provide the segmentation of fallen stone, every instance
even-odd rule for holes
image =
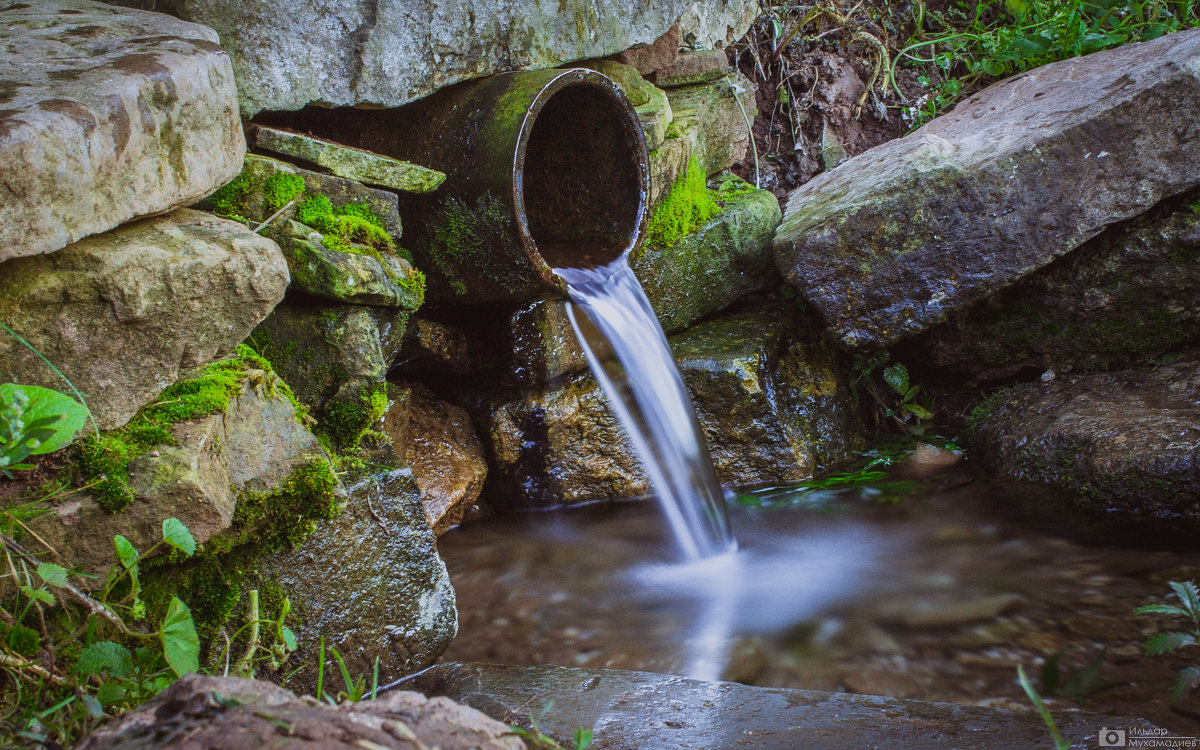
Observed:
[[[130,485],[137,497],[129,507],[114,515],[85,492],[69,493],[48,512],[25,522],[29,527],[73,565],[99,578],[82,580],[85,584],[102,585],[109,567],[116,562],[112,539],[120,533],[143,553],[162,539],[162,521],[175,516],[187,527],[199,545],[230,527],[240,492],[270,492],[297,468],[314,460],[327,460],[324,451],[278,388],[276,375],[252,368],[244,373],[239,393],[231,398],[227,411],[174,425],[175,445],[160,445],[129,463]]]
[[[295,629],[300,648],[291,654],[279,672],[284,685],[300,692],[315,692],[320,639],[340,652],[351,676],[366,675],[369,681],[378,657],[380,685],[431,665],[443,653],[458,630],[455,597],[445,566],[437,553],[435,540],[409,468],[374,471],[346,484],[351,500],[338,518],[321,522],[310,536],[291,551],[281,552],[258,563],[263,579],[276,581],[291,596],[299,622]],[[330,663],[326,665],[326,686],[330,684]]]
[[[881,348],[931,327],[951,313],[1000,290],[1067,253],[1110,225],[1136,216],[1167,197],[1200,184],[1200,30],[1192,30],[1048,65],[996,83],[908,137],[877,146],[794,190],[775,241],[776,262],[788,282],[813,305],[845,348]]]
[[[278,243],[291,271],[290,288],[326,299],[352,304],[403,308],[409,311],[418,309],[423,301],[423,282],[418,286],[415,269],[406,260],[393,254],[361,248],[359,252],[347,252],[326,248],[321,241],[321,235],[305,225],[292,220],[286,220],[271,235]]]
[[[245,151],[230,60],[211,29],[158,14],[113,7],[84,0],[41,0],[35,3],[9,3],[0,8],[0,192],[0,261],[56,251],[88,236],[104,232],[133,219],[165,212],[193,203],[237,175]]]
[[[1047,745],[1049,734],[1037,713],[843,693],[754,687],[728,682],[707,682],[670,675],[616,670],[450,663],[434,667],[409,686],[427,694],[450,697],[495,717],[527,727],[535,719],[540,730],[562,744],[570,742],[577,727],[593,728],[593,750],[713,748],[839,750],[850,748],[904,748],[914,750],[1023,750]],[[1143,719],[1095,715],[1072,711],[1054,715],[1065,738],[1072,744],[1095,740],[1101,727],[1156,729]]]
[[[674,88],[667,92],[673,115],[672,125],[692,142],[692,156],[698,159],[706,175],[713,175],[743,161],[749,151],[750,143],[748,122],[752,122],[756,114],[754,85],[739,73],[708,83]]]
[[[671,64],[653,73],[653,83],[660,88],[668,88],[712,82],[726,77],[731,71],[725,53],[720,50],[697,50],[680,56]]]
[[[0,271],[0,318],[61,369],[83,394],[101,429],[118,428],[186,371],[230,353],[282,298],[288,282],[287,265],[276,244],[238,223],[183,208],[168,215],[128,224],[51,254],[7,261]],[[61,389],[64,384],[37,356],[7,335],[0,339],[0,382],[15,382]]]
[[[443,750],[522,750],[525,746],[506,724],[444,698],[429,699],[410,691],[391,691],[374,700],[344,703],[335,707],[310,699],[300,699],[293,693],[268,682],[235,677],[215,677],[190,673],[174,682],[158,696],[112,720],[82,740],[78,750],[124,750],[134,747],[153,747],[162,750],[227,750],[271,746],[285,741],[288,748],[311,750],[358,750],[379,748],[406,750],[421,746]]]
[[[447,177],[444,173],[382,155],[297,133],[261,126],[255,128],[255,144],[257,148],[312,163],[329,170],[336,176],[379,187],[385,187],[407,192],[424,193],[434,191]]]
[[[1159,212],[1104,232],[1068,255],[992,297],[954,315],[906,345],[911,352],[906,357],[953,371],[956,375],[983,381],[999,381],[1022,374],[1031,375],[1051,370],[1062,373],[1127,366],[1158,357],[1200,337],[1200,200],[1171,211]]]
[[[857,416],[848,387],[838,376],[830,351],[793,332],[795,324],[786,308],[769,307],[710,320],[671,339],[677,362],[694,402],[722,484],[745,484],[806,478],[819,468],[836,464],[856,447]],[[573,374],[554,384],[494,402],[487,411],[487,434],[496,471],[489,481],[487,501],[505,508],[547,507],[608,498],[627,498],[649,494],[650,487],[636,457],[597,383],[587,374]]]
[[[730,174],[720,183],[722,210],[703,227],[669,247],[642,245],[630,259],[631,266],[641,283],[664,329],[668,332],[680,330],[706,315],[719,311],[744,295],[762,288],[777,279],[772,260],[771,241],[782,215],[777,200],[769,191],[755,189]]]
[[[973,414],[972,455],[977,455],[983,465],[999,476],[1053,488],[1070,504],[1131,522],[1200,522],[1200,362],[1191,360],[1152,369],[1135,369],[1093,374],[1075,379],[1058,379],[1049,385],[1033,384],[1017,386],[990,400]]]
[[[426,386],[415,384],[389,385],[390,406],[382,421],[381,430],[390,438],[397,457],[411,468],[429,524],[436,535],[440,535],[461,521],[465,513],[478,499],[487,474],[487,463],[482,445],[467,410],[439,399]]]
[[[313,102],[333,107],[363,105],[394,107],[413,101],[451,84],[514,69],[552,68],[567,62],[611,55],[639,44],[649,44],[666,32],[689,6],[688,0],[568,2],[545,7],[507,0],[493,0],[468,6],[449,4],[432,6],[418,0],[391,3],[374,0],[358,4],[336,4],[317,11],[309,4],[295,0],[271,6],[271,13],[247,14],[240,0],[200,0],[171,4],[171,12],[216,29],[233,59],[243,116],[250,117],[261,111],[295,111]],[[696,37],[728,37],[732,18],[742,19],[749,5],[743,0],[703,0],[714,8],[688,16]]]

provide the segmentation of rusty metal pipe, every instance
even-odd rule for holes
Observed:
[[[394,110],[315,110],[259,116],[263,122],[292,127],[322,137],[444,171],[448,178],[435,193],[421,196],[401,194],[403,242],[430,279],[431,297],[469,302],[527,299],[566,288],[552,268],[592,266],[607,263],[638,246],[647,221],[648,165],[644,139],[634,110],[615,82],[589,69],[556,69],[500,74],[442,90],[419,102]]]

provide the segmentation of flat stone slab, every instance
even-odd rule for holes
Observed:
[[[40,0],[28,3],[7,3],[0,7],[0,260],[51,252],[135,218],[158,214],[193,203],[237,176],[245,150],[232,67],[213,30],[163,15],[80,0]]]
[[[671,64],[655,72],[653,78],[655,85],[661,88],[667,88],[711,82],[723,78],[731,72],[730,66],[724,52],[720,50],[699,50],[682,55]]]
[[[657,673],[548,666],[512,666],[450,663],[437,666],[404,687],[433,695],[452,698],[497,719],[527,726],[536,717],[540,730],[561,743],[569,743],[577,727],[594,730],[593,750],[736,748],[740,750],[903,748],[907,750],[1028,750],[1052,745],[1047,729],[1031,708],[1028,712],[840,693],[756,687],[727,682],[706,682]],[[1055,716],[1066,740],[1094,748],[1100,728],[1153,729],[1145,720],[1066,711]]]
[[[884,347],[944,320],[948,313],[990,295],[1074,249],[1108,225],[1134,217],[1169,196],[1200,184],[1200,29],[1192,29],[1153,40],[1047,65],[995,84],[909,136],[882,145],[850,159],[793,191],[774,242],[776,264],[785,278],[820,313],[843,346],[857,350]]]
[[[255,143],[257,148],[313,163],[328,170],[334,175],[370,185],[408,192],[425,193],[434,191],[447,177],[444,173],[418,165],[298,133],[260,126],[256,129]]]

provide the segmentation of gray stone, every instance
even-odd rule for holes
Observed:
[[[647,203],[652,207],[663,197],[669,193],[671,188],[685,175],[687,167],[693,148],[693,141],[676,130],[657,148],[648,153],[648,158],[650,189]]]
[[[749,123],[756,117],[754,85],[747,79],[738,73],[713,82],[671,89],[667,92],[673,115],[673,127],[692,142],[692,156],[697,158],[706,175],[713,175],[742,161],[750,150]]]
[[[564,62],[608,56],[639,44],[649,44],[669,29],[689,6],[686,0],[568,2],[543,6],[507,0],[491,0],[485,3],[432,5],[420,0],[387,3],[376,0],[353,4],[324,0],[316,6],[309,2],[266,0],[160,0],[157,8],[215,28],[232,56],[243,114],[248,117],[264,110],[296,110],[316,101],[329,106],[370,105],[394,108],[452,84],[508,70],[559,67]],[[697,37],[725,38],[734,32],[729,21],[743,18],[750,6],[741,0],[704,0],[702,11],[688,16]]]
[[[291,273],[290,288],[327,299],[352,304],[395,307],[414,312],[423,303],[423,280],[417,285],[416,272],[412,265],[398,256],[361,247],[357,253],[329,249],[322,244],[320,234],[298,222],[288,220],[277,225],[278,230],[271,235],[279,244]]]
[[[411,468],[429,523],[435,534],[440,535],[461,521],[465,513],[478,499],[487,474],[487,464],[482,445],[467,410],[439,399],[425,386],[419,384],[389,385],[390,406],[382,421],[381,430],[390,438],[397,457]]]
[[[706,682],[670,675],[630,671],[539,666],[511,666],[454,663],[439,665],[411,685],[429,695],[447,696],[498,718],[526,726],[536,718],[540,729],[560,743],[569,743],[577,727],[594,728],[593,750],[713,748],[839,750],[850,748],[905,748],[909,750],[1026,750],[1047,745],[1047,730],[1035,712],[816,691],[755,687],[727,682]],[[1091,747],[1101,727],[1155,729],[1142,719],[1096,715],[1075,711],[1054,716],[1068,743]],[[550,700],[554,708],[538,715]]]
[[[280,727],[291,727],[285,744],[294,750],[355,750],[371,749],[406,750],[415,747],[434,747],[443,750],[522,750],[525,746],[504,723],[444,698],[427,698],[409,691],[391,691],[374,700],[345,702],[337,707],[298,698],[295,694],[268,682],[240,678],[191,674],[180,678],[153,699],[109,722],[79,742],[80,750],[127,750],[134,747],[152,747],[162,750],[223,750],[272,746],[280,741]]]
[[[724,78],[732,72],[725,54],[722,50],[698,50],[680,56],[671,64],[653,73],[654,84],[661,88],[672,88],[681,86],[706,83]]]
[[[1136,216],[1164,198],[1200,184],[1200,30],[1192,30],[1048,65],[997,83],[911,135],[862,153],[794,190],[775,241],[776,262],[787,280],[821,314],[843,346],[860,350],[885,346],[937,324],[953,311],[988,296],[1077,247],[1108,225]]]
[[[973,414],[972,455],[996,475],[1056,489],[1065,502],[1131,522],[1184,521],[1193,526],[1200,522],[1200,375],[1200,361],[1191,360],[1152,369],[1096,373],[1075,379],[1017,386],[997,396]]]
[[[230,353],[282,298],[288,282],[287,265],[276,244],[240,224],[186,208],[165,216],[139,221],[81,241],[52,254],[7,261],[0,271],[0,318],[59,367],[84,395],[101,428],[118,428],[184,372]],[[0,337],[0,382],[19,382],[61,389],[64,383],[31,352],[9,336]]]
[[[985,381],[1000,381],[1022,373],[1067,372],[1125,366],[1146,361],[1200,338],[1200,200],[1172,211],[1156,213],[1104,232],[1068,255],[996,295],[954,315],[907,344],[910,359],[946,368],[960,376]]]
[[[238,394],[232,397],[227,411],[176,424],[172,429],[176,445],[160,445],[129,463],[130,485],[137,497],[132,504],[118,514],[108,512],[86,493],[70,493],[49,512],[27,521],[28,526],[72,564],[100,577],[88,581],[100,586],[109,567],[114,563],[113,536],[121,534],[143,553],[162,539],[162,521],[174,516],[184,523],[199,545],[231,526],[239,492],[270,492],[297,468],[314,460],[327,460],[324,451],[277,387],[277,376],[255,369],[245,371]]]
[[[133,219],[165,212],[192,203],[236,176],[245,150],[231,65],[213,30],[162,15],[122,9],[84,0],[40,0],[34,3],[8,3],[0,9],[0,260],[52,252]]]
[[[720,182],[722,210],[699,230],[683,238],[670,247],[641,246],[629,261],[666,332],[677,331],[706,315],[719,311],[744,295],[762,288],[778,278],[773,267],[771,240],[782,216],[777,199],[768,191],[755,189],[730,174]]]
[[[671,338],[676,359],[693,400],[721,482],[728,485],[807,478],[814,470],[841,462],[857,446],[858,422],[853,398],[837,370],[830,352],[817,342],[795,334],[795,322],[787,307],[769,307],[712,320]],[[489,483],[488,501],[507,507],[545,507],[600,499],[634,497],[650,493],[649,483],[598,385],[585,373],[562,377],[561,382],[492,403],[487,416],[488,438],[496,471]]]
[[[694,48],[720,49],[741,39],[758,16],[760,9],[760,0],[697,0],[684,11],[679,20],[680,35],[683,41]]]
[[[281,552],[261,562],[258,569],[266,579],[274,579],[289,593],[300,621],[295,630],[300,647],[282,668],[283,684],[302,693],[315,691],[320,639],[340,652],[351,675],[371,675],[378,656],[380,685],[432,664],[448,646],[458,629],[455,596],[444,564],[440,558],[410,469],[405,468],[368,474],[349,484],[350,502],[336,519],[321,522],[313,534],[291,551]],[[326,667],[326,686],[334,677]]]
[[[333,175],[369,185],[409,192],[424,193],[434,191],[447,177],[444,173],[389,157],[298,133],[260,126],[255,129],[255,144],[257,148],[312,163],[329,170]]]

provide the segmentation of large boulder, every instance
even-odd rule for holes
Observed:
[[[116,8],[85,0],[40,0],[34,3],[6,3],[0,10],[0,185],[0,261],[55,251],[92,234],[107,231],[127,221],[189,205],[235,177],[245,151],[231,63],[212,29],[159,14]]]
[[[999,381],[1019,375],[1098,369],[1136,364],[1200,338],[1200,200],[1170,211],[1163,211],[1106,231],[1077,250],[1008,289],[978,303],[912,340],[904,359],[929,363],[979,381]]]
[[[118,428],[185,371],[230,353],[281,300],[289,280],[287,265],[277,245],[237,223],[186,208],[164,216],[140,221],[83,240],[55,253],[7,261],[0,269],[0,319],[26,339],[63,372],[84,395],[101,429]],[[0,338],[0,382],[16,382],[63,389],[63,382],[32,352],[7,335]]]
[[[301,648],[292,654],[282,670],[285,685],[302,692],[314,692],[319,665],[319,640],[339,650],[351,675],[372,675],[377,657],[381,686],[432,664],[448,646],[458,629],[455,595],[410,470],[406,468],[375,469],[347,485],[350,499],[339,517],[320,523],[310,536],[293,549],[278,553],[259,563],[258,570],[265,580],[275,580],[290,595],[300,622],[295,631]],[[332,674],[326,664],[326,686]]]
[[[1096,373],[1076,379],[1018,386],[992,398],[973,413],[972,449],[986,467],[1001,477],[1051,488],[1070,503],[1130,522],[1184,522],[1191,528],[1200,527],[1200,424],[1197,420],[1200,397],[1200,361],[1191,360],[1155,368]]]
[[[163,750],[224,750],[273,746],[282,743],[293,750],[360,750],[364,749],[407,750],[414,747],[435,747],[441,750],[523,750],[525,746],[506,724],[443,697],[429,699],[409,691],[392,691],[374,699],[332,706],[316,701],[299,699],[294,693],[267,682],[235,677],[220,677],[192,674],[180,678],[152,700],[124,714],[80,741],[79,750],[126,750],[133,747],[152,747]]]
[[[800,479],[844,459],[855,443],[856,414],[848,387],[839,376],[830,353],[821,344],[795,332],[795,322],[785,307],[739,312],[695,327],[671,339],[676,360],[691,394],[721,482],[729,485]],[[502,507],[544,507],[599,499],[633,497],[650,493],[648,481],[601,389],[589,375],[575,373],[554,384],[493,402],[486,417],[491,451],[497,471],[489,482],[487,500]]]
[[[429,3],[421,1],[344,3],[327,0],[317,3],[268,0],[157,0],[156,8],[216,28],[232,56],[244,116],[267,110],[297,110],[314,101],[333,106],[366,105],[395,107],[422,97],[451,84],[509,70],[555,67],[565,62],[610,55],[637,45],[652,43],[675,23],[691,5],[687,0],[621,2],[616,0],[532,4],[501,0],[466,5]],[[713,43],[739,38],[753,21],[755,4],[741,0],[701,0],[699,12],[688,13],[689,34]],[[145,5],[151,0],[124,0],[124,4]]]
[[[889,345],[943,320],[951,312],[988,296],[1067,253],[1112,224],[1138,215],[1163,199],[1200,183],[1200,28],[1048,65],[994,84],[911,135],[856,156],[793,191],[775,241],[776,263],[785,277],[826,321],[839,341],[848,348],[867,349]]]

